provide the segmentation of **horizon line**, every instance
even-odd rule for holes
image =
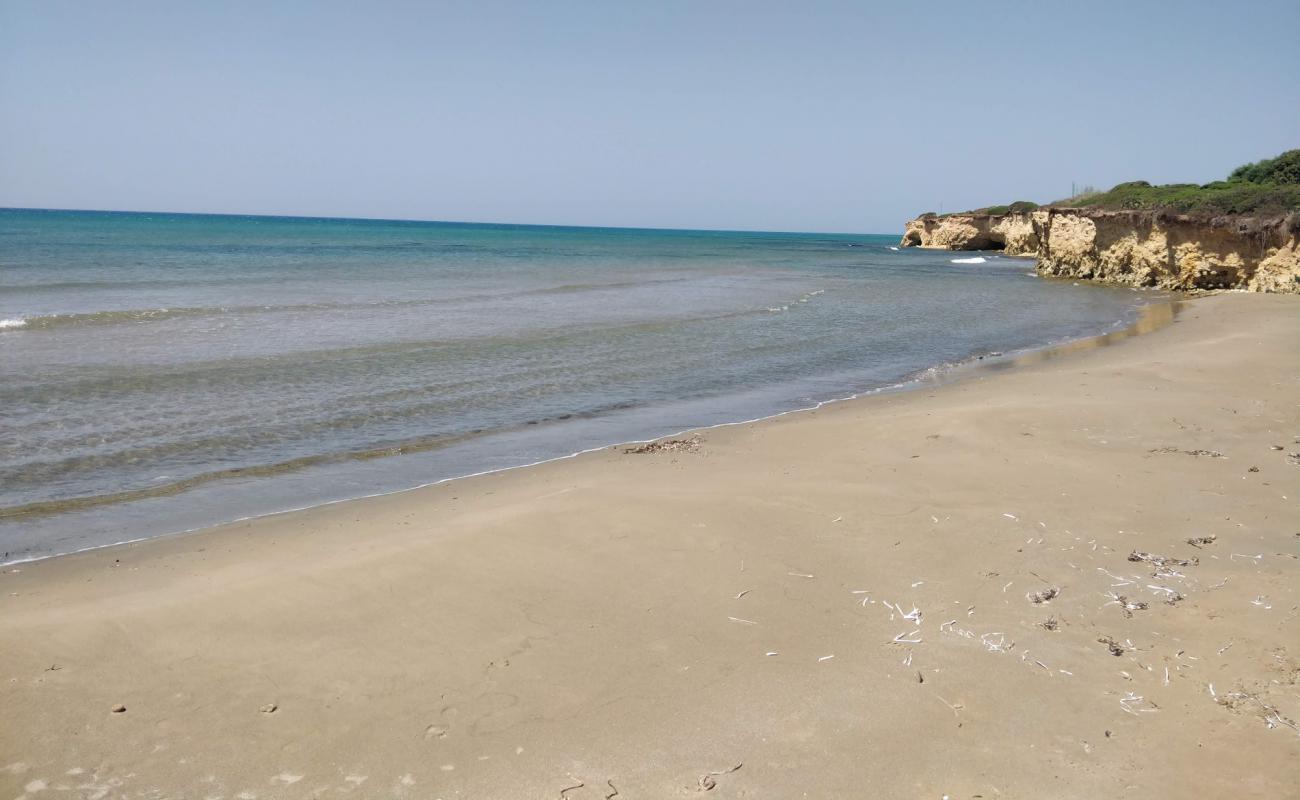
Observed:
[[[461,220],[436,220],[432,219],[255,213],[175,211],[127,209],[106,209],[0,206],[0,211],[16,211],[133,214],[141,215],[162,214],[185,216],[342,221],[367,222],[387,222],[476,226],[496,226],[627,231],[689,232],[694,233],[739,233],[762,234],[846,236],[894,236],[895,232],[876,233],[831,231],[809,231],[711,228],[686,228],[654,226],[589,225]]]

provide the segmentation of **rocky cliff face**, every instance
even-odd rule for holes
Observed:
[[[1038,251],[1039,239],[1028,211],[1001,215],[973,214],[955,214],[942,217],[924,216],[908,222],[901,245],[954,250],[1002,250],[1011,255],[1033,255]]]
[[[1011,255],[1035,255],[1038,274],[1180,290],[1200,288],[1240,288],[1254,291],[1300,293],[1300,215],[1267,219],[1234,216],[1206,219],[1159,212],[1053,208],[999,215],[975,214],[921,217],[908,223],[900,245],[956,250],[1001,250]]]

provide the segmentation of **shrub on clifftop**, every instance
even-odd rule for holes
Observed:
[[[1266,159],[1239,167],[1230,174],[1228,181],[1242,181],[1259,184],[1300,184],[1300,148],[1285,152],[1273,159]]]
[[[1225,181],[1216,181],[1204,185],[1184,184],[1152,185],[1146,181],[1132,181],[1119,184],[1107,192],[1089,192],[1050,204],[1059,207],[1147,210],[1167,210],[1181,213],[1214,215],[1229,214],[1271,215],[1300,210],[1300,149],[1285,152],[1275,158],[1244,165],[1235,169]]]
[[[1050,203],[1046,207],[1069,208],[1091,208],[1111,210],[1160,210],[1178,213],[1215,216],[1230,214],[1271,216],[1300,211],[1300,149],[1292,149],[1272,158],[1237,167],[1226,179],[1201,185],[1191,184],[1154,185],[1143,180],[1120,183],[1108,191],[1099,192],[1089,186],[1075,196]],[[1029,201],[1018,201],[1007,205],[996,205],[963,213],[995,215],[1029,211],[1039,207]]]

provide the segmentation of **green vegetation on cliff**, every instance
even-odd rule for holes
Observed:
[[[1111,210],[1164,210],[1197,215],[1247,214],[1259,216],[1282,214],[1300,210],[1300,149],[1294,149],[1273,158],[1238,167],[1224,180],[1201,185],[1193,184],[1152,185],[1144,180],[1122,183],[1105,192],[1089,191],[1047,205],[1059,208],[1093,208]],[[1021,201],[1010,205],[992,206],[967,213],[998,215],[1035,208],[1034,204]]]

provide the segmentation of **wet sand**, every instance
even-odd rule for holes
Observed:
[[[1173,324],[1138,338],[972,374],[946,386],[860,399],[758,423],[708,430],[688,445],[635,454],[618,447],[565,461],[0,570],[0,797],[328,798],[333,797],[870,797],[1290,797],[1300,778],[1300,396],[1300,298],[1230,293],[1191,301]]]

